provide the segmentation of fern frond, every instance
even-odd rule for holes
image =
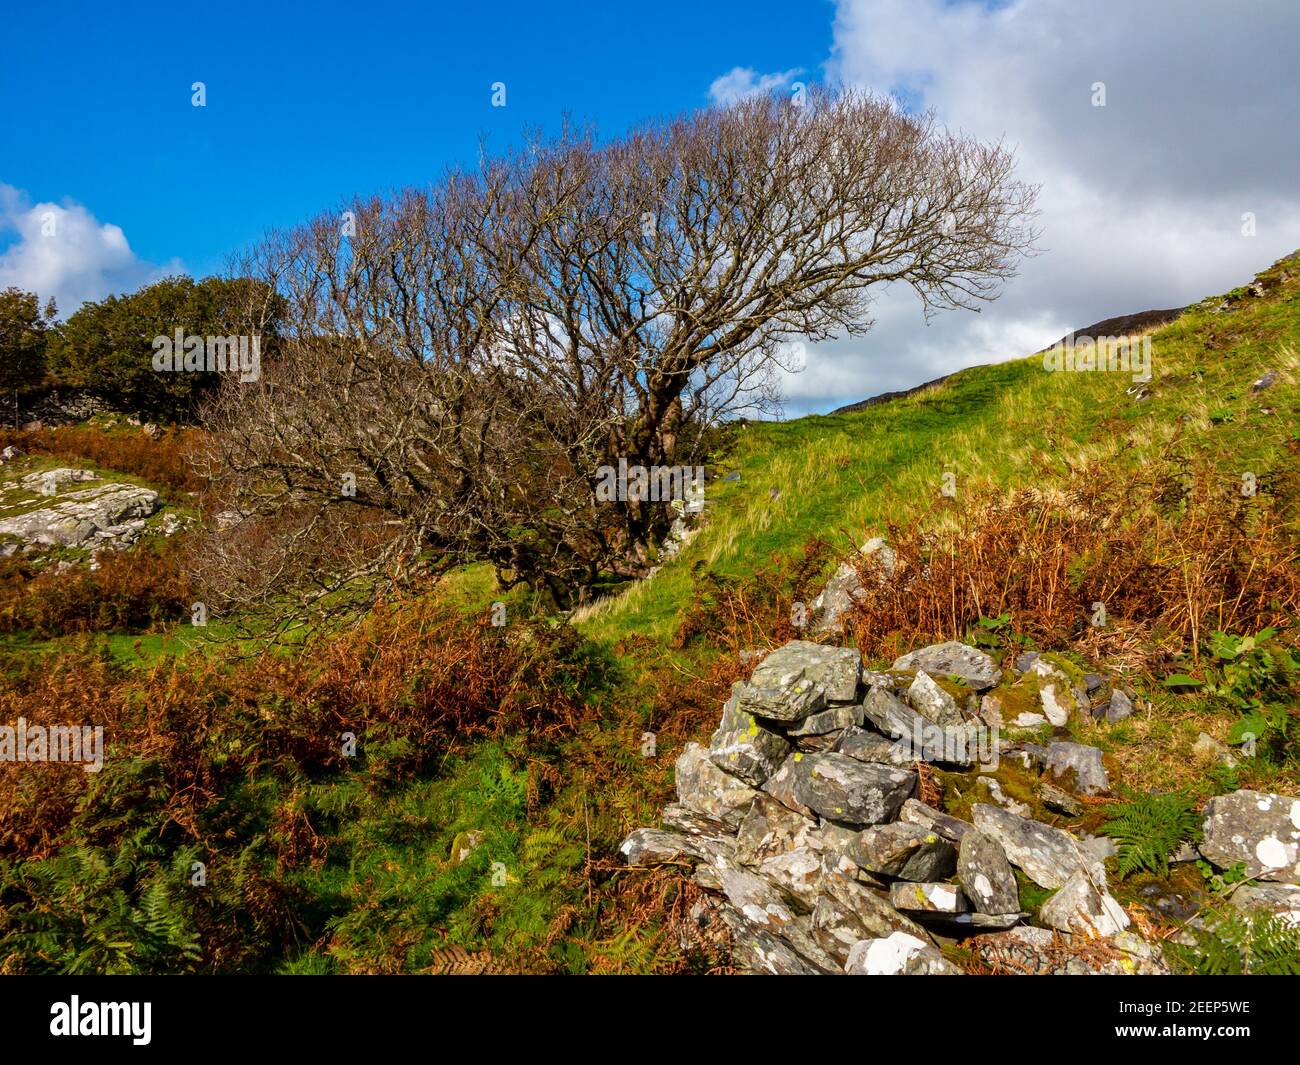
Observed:
[[[1183,842],[1198,842],[1202,829],[1202,820],[1193,808],[1193,798],[1185,792],[1177,791],[1160,794],[1144,794],[1121,788],[1126,801],[1107,810],[1107,821],[1101,830],[1118,844],[1116,867],[1121,878],[1143,870],[1162,876],[1169,874],[1168,860]]]

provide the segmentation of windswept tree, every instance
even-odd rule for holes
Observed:
[[[603,470],[615,465],[675,467],[700,460],[709,429],[731,415],[773,409],[778,375],[797,343],[867,331],[873,286],[910,286],[926,313],[992,300],[1031,243],[1034,190],[1016,181],[1007,149],[953,134],[878,97],[813,94],[804,103],[762,97],[648,126],[608,145],[573,131],[422,189],[364,202],[263,241],[238,268],[278,291],[285,300],[284,356],[259,384],[226,384],[208,416],[217,443],[210,472],[239,522],[213,538],[203,566],[215,592],[246,608],[313,596],[321,603],[358,603],[352,591],[470,561],[489,561],[507,586],[522,582],[549,591],[560,605],[581,600],[607,576],[644,574],[673,515],[664,500],[603,498]]]

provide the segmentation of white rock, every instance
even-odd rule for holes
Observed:
[[[1108,893],[1104,867],[1095,864],[1078,869],[1063,886],[1040,910],[1040,918],[1044,924],[1062,931],[1089,936],[1104,937],[1113,936],[1124,930],[1131,922],[1120,904]]]
[[[854,975],[958,975],[961,971],[945,958],[933,947],[909,933],[897,931],[884,938],[859,941],[850,950],[845,972]]]

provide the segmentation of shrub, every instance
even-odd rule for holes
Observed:
[[[1116,841],[1119,847],[1116,863],[1120,877],[1144,870],[1163,876],[1169,873],[1168,861],[1182,842],[1198,842],[1201,832],[1201,818],[1194,809],[1192,798],[1184,792],[1172,792],[1165,794],[1140,794],[1121,787],[1125,801],[1105,810],[1106,822],[1101,830]]]
[[[160,373],[153,368],[154,337],[172,337],[178,328],[189,336],[226,335],[245,332],[250,307],[261,309],[258,333],[275,334],[279,300],[268,287],[246,279],[210,277],[198,281],[182,276],[165,278],[135,292],[84,304],[54,333],[46,351],[50,372],[58,382],[94,391],[126,410],[170,420],[192,419],[203,399],[213,393],[220,375],[214,372]]]
[[[193,466],[193,457],[202,445],[203,431],[193,428],[162,429],[152,436],[141,429],[106,430],[95,426],[83,425],[27,431],[0,431],[0,447],[11,444],[27,452],[73,461],[83,461],[100,468],[134,476],[170,492],[173,499],[179,500],[188,493],[202,494],[207,484]]]
[[[182,535],[168,540],[147,542],[128,552],[101,552],[96,570],[81,565],[61,572],[50,566],[38,570],[31,561],[15,558],[0,564],[0,633],[28,632],[41,639],[78,633],[144,632],[175,624],[189,613],[190,586],[180,564],[186,538]]]
[[[291,652],[166,659],[148,670],[126,668],[89,643],[35,660],[0,662],[9,682],[0,691],[0,721],[24,717],[33,724],[103,724],[106,764],[93,775],[72,764],[0,764],[0,971],[241,971],[273,967],[290,951],[325,934],[327,923],[369,903],[364,890],[303,892],[303,876],[327,858],[325,839],[417,838],[423,829],[382,800],[434,773],[477,738],[515,731],[541,744],[572,734],[590,716],[581,693],[602,690],[609,665],[567,627],[522,621],[506,629],[466,621],[453,609],[419,601],[388,604],[351,631],[313,640]],[[511,809],[532,800],[536,782],[526,761],[492,779],[509,788]],[[207,865],[209,890],[188,891],[186,878],[195,859]],[[343,830],[360,810],[381,821],[353,834]],[[349,731],[358,739],[354,758],[344,753],[342,738]]]
[[[40,306],[37,294],[10,287],[0,292],[0,388],[6,392],[28,389],[40,385],[45,375],[47,337],[56,312],[52,300],[43,310]]]
[[[1098,651],[1146,640],[1169,651],[1198,653],[1202,634],[1210,629],[1249,631],[1287,623],[1300,612],[1300,544],[1286,510],[1294,501],[1265,492],[1247,499],[1210,469],[1166,461],[1137,474],[1092,469],[1076,473],[1060,493],[1023,489],[1006,496],[991,487],[960,508],[890,524],[887,538],[899,557],[899,576],[882,581],[869,558],[860,564],[864,590],[857,600],[851,627],[863,652],[884,656],[933,640],[960,639],[983,618],[1009,619],[1011,629],[1048,648],[1086,640]],[[1094,603],[1105,604],[1105,625],[1093,626]]]
[[[1166,942],[1164,949],[1177,968],[1186,973],[1219,976],[1258,975],[1300,975],[1300,929],[1279,916],[1264,911],[1247,914],[1229,910],[1208,918],[1201,927],[1187,926],[1192,943]]]

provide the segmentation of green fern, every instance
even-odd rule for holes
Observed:
[[[1193,808],[1193,798],[1183,790],[1159,794],[1143,794],[1120,787],[1126,801],[1109,808],[1102,831],[1118,843],[1116,869],[1121,877],[1143,870],[1162,876],[1169,874],[1168,860],[1182,842],[1198,842],[1202,828],[1201,818]]]
[[[1267,911],[1257,911],[1248,915],[1233,910],[1210,916],[1199,928],[1187,927],[1193,943],[1167,943],[1165,949],[1175,965],[1188,973],[1200,975],[1300,975],[1300,928]]]

